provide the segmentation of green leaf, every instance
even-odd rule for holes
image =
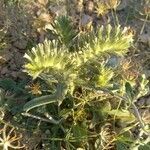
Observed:
[[[116,144],[116,150],[129,150],[129,145],[126,144],[120,141],[117,141]]]
[[[24,88],[27,82],[27,81],[24,80],[19,82],[16,82],[11,79],[3,79],[1,80],[0,81],[0,87],[7,91],[9,91],[13,92],[17,95],[21,94],[25,92],[25,89]]]
[[[28,102],[24,105],[23,110],[27,112],[32,109],[40,106],[48,104],[57,102],[57,98],[56,95],[45,95],[47,96],[43,96],[36,98],[35,98]]]
[[[119,120],[120,119],[125,122],[127,123],[135,121],[135,118],[133,114],[132,114],[127,110],[121,110],[113,109],[113,110],[106,112],[110,115],[116,116]]]
[[[133,88],[129,82],[126,82],[125,85],[125,90],[128,98],[131,100],[135,97],[134,96]]]
[[[76,36],[77,36],[77,32],[75,31],[70,19],[66,16],[61,16],[59,17],[58,17],[52,25],[52,31],[57,35],[59,40],[61,43],[62,44],[69,48],[73,45],[73,41]]]
[[[138,150],[146,150],[150,149],[150,143],[146,144],[142,146],[139,147]]]
[[[50,95],[43,96],[36,98],[33,99],[25,104],[23,110],[27,112],[28,111],[34,108],[45,105],[52,103],[58,102],[58,104],[59,106],[62,102],[66,93],[67,89],[68,88],[63,85],[65,84],[58,84],[57,87],[57,89],[55,93]]]
[[[1,80],[0,81],[0,87],[6,90],[13,91],[13,90],[16,86],[16,82],[11,79],[3,79]]]
[[[0,107],[4,105],[5,101],[5,95],[4,90],[0,88]]]
[[[78,125],[74,125],[72,129],[73,131],[73,138],[75,138],[75,140],[79,142],[80,141],[85,141],[83,140],[87,139],[87,129],[84,127]]]

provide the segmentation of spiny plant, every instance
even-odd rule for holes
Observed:
[[[83,48],[83,52],[82,57],[84,60],[85,61],[91,59],[96,56],[99,57],[103,55],[104,54],[113,54],[122,56],[126,54],[127,50],[131,45],[131,44],[133,41],[133,36],[131,32],[130,34],[130,29],[126,27],[122,30],[120,26],[118,26],[113,29],[111,25],[107,25],[105,29],[102,25],[98,30],[97,33],[95,33],[93,32],[88,35],[87,36],[87,42],[85,39],[85,45]]]
[[[30,52],[24,56],[28,61],[28,62],[29,63],[25,64],[25,69],[27,73],[33,77],[33,79],[34,79],[42,74],[47,74],[52,73],[55,78],[58,76],[58,80],[57,78],[56,81],[61,80],[62,83],[62,78],[65,78],[66,81],[69,76],[78,76],[76,71],[76,75],[73,72],[73,70],[79,70],[80,66],[84,65],[86,61],[93,59],[104,53],[107,54],[111,53],[123,55],[125,53],[125,49],[129,47],[132,42],[132,35],[127,33],[127,29],[121,30],[119,25],[116,30],[115,28],[115,32],[116,33],[112,32],[112,26],[108,25],[105,32],[103,27],[100,28],[98,34],[94,35],[94,33],[92,33],[93,37],[93,39],[89,40],[89,44],[86,40],[85,44],[85,48],[81,51],[73,54],[66,51],[63,47],[59,48],[57,42],[45,41],[45,43],[44,44],[40,44]],[[88,37],[90,38],[89,34]],[[59,75],[62,74],[64,75]]]
[[[31,75],[35,80],[35,78],[40,77],[43,79],[48,80],[49,84],[50,82],[58,84],[57,85],[56,88],[58,89],[52,97],[52,95],[48,96],[45,96],[40,99],[39,100],[39,105],[43,105],[48,103],[52,103],[55,102],[55,99],[63,99],[63,97],[62,97],[66,92],[69,86],[72,82],[72,77],[73,79],[75,75],[74,72],[75,69],[73,68],[74,60],[72,57],[72,55],[62,48],[60,49],[58,49],[57,45],[59,44],[55,41],[47,41],[47,40],[43,43],[45,44],[40,44],[35,48],[33,48],[31,52],[30,52],[24,56],[28,61],[28,62],[25,66],[26,70],[30,76]],[[54,99],[53,101],[49,101],[50,98]],[[28,107],[28,103],[25,107],[27,109]],[[33,100],[37,103],[37,99]],[[62,89],[64,93],[62,95]],[[34,106],[32,105],[32,107],[36,107]]]
[[[47,40],[43,43],[45,44],[40,44],[36,46],[36,47],[32,49],[32,51],[27,54],[27,52],[24,57],[28,60],[28,62],[25,66],[26,70],[30,76],[31,75],[34,79],[37,77],[42,73],[45,72],[49,72],[52,70],[56,70],[61,73],[66,73],[67,69],[68,71],[69,66],[71,66],[73,62],[71,62],[71,56],[66,50],[62,49],[64,48],[58,49],[58,43],[55,41],[47,41]]]
[[[63,44],[59,44],[61,36],[53,41],[46,40],[43,44],[39,44],[30,51],[25,54],[26,61],[25,68],[26,72],[35,79],[39,78],[46,82],[49,88],[50,92],[43,93],[41,97],[36,97],[25,104],[23,110],[25,111],[24,115],[48,122],[52,124],[51,126],[52,134],[46,139],[53,149],[58,149],[63,148],[68,149],[75,149],[79,148],[86,149],[96,149],[97,142],[100,142],[102,148],[109,147],[117,148],[117,141],[120,145],[122,139],[128,143],[125,138],[131,139],[130,145],[134,143],[132,139],[133,135],[129,135],[132,128],[139,124],[146,135],[149,134],[138,112],[138,110],[134,103],[138,98],[144,95],[148,92],[147,85],[147,81],[144,76],[136,78],[133,82],[124,79],[117,70],[120,66],[115,63],[115,68],[108,64],[111,62],[112,56],[115,56],[117,60],[123,59],[127,52],[133,41],[133,36],[129,28],[122,28],[119,26],[113,28],[110,24],[105,27],[102,26],[97,29],[97,33],[93,31],[85,34],[84,39],[78,35],[78,39],[82,41],[82,46],[78,48],[76,52],[70,52],[65,45],[65,40]],[[114,125],[114,129],[106,127],[107,132],[104,139],[106,119],[113,125]],[[41,118],[38,116],[34,115],[35,112],[39,112],[47,118]],[[105,144],[110,137],[113,142],[109,145]],[[64,34],[70,41],[69,44],[73,39],[68,38],[68,35]],[[114,124],[118,121],[118,126]],[[114,136],[109,136],[111,132]],[[31,110],[34,113],[30,114]],[[134,112],[130,111],[132,108]],[[136,119],[137,116],[138,122]]]
[[[55,35],[57,36],[57,40],[62,44],[66,46],[68,48],[74,47],[73,46],[75,39],[76,38],[78,33],[77,32],[71,21],[71,19],[65,16],[61,16],[57,18],[54,22],[54,23],[51,24],[51,30],[54,34]]]

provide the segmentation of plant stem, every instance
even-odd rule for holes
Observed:
[[[141,35],[143,32],[146,24],[147,18],[148,20],[148,15],[147,14],[142,27],[140,33]]]
[[[22,113],[23,116],[27,116],[32,118],[37,119],[41,121],[48,122],[53,124],[57,124],[61,121],[57,121],[51,117],[51,118],[48,119],[40,117],[40,116],[33,115],[29,113]]]

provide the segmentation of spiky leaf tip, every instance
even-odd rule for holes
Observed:
[[[69,53],[62,48],[63,49],[58,49],[58,45],[56,41],[51,41],[45,40],[43,44],[39,44],[35,47],[31,49],[33,50],[27,52],[24,56],[25,59],[26,57],[25,71],[26,72],[35,79],[37,77],[43,72],[50,71],[48,70],[62,71],[66,69],[67,69],[68,64],[72,62],[70,58],[71,57]]]
[[[125,54],[127,54],[126,53],[133,42],[133,35],[131,31],[131,29],[126,27],[122,29],[120,25],[117,25],[119,26],[113,28],[109,23],[105,28],[102,26],[98,29],[97,33],[93,32],[89,34],[88,39],[83,50],[83,58],[81,58],[86,60],[84,61],[86,61],[97,56],[104,54],[113,54],[121,56]]]
[[[60,44],[67,46],[65,47],[69,47],[74,43],[72,43],[74,38],[77,36],[77,31],[75,30],[73,25],[70,19],[66,16],[61,16],[57,18],[52,25],[52,30],[54,33],[55,34],[58,36],[58,40],[62,43]]]

